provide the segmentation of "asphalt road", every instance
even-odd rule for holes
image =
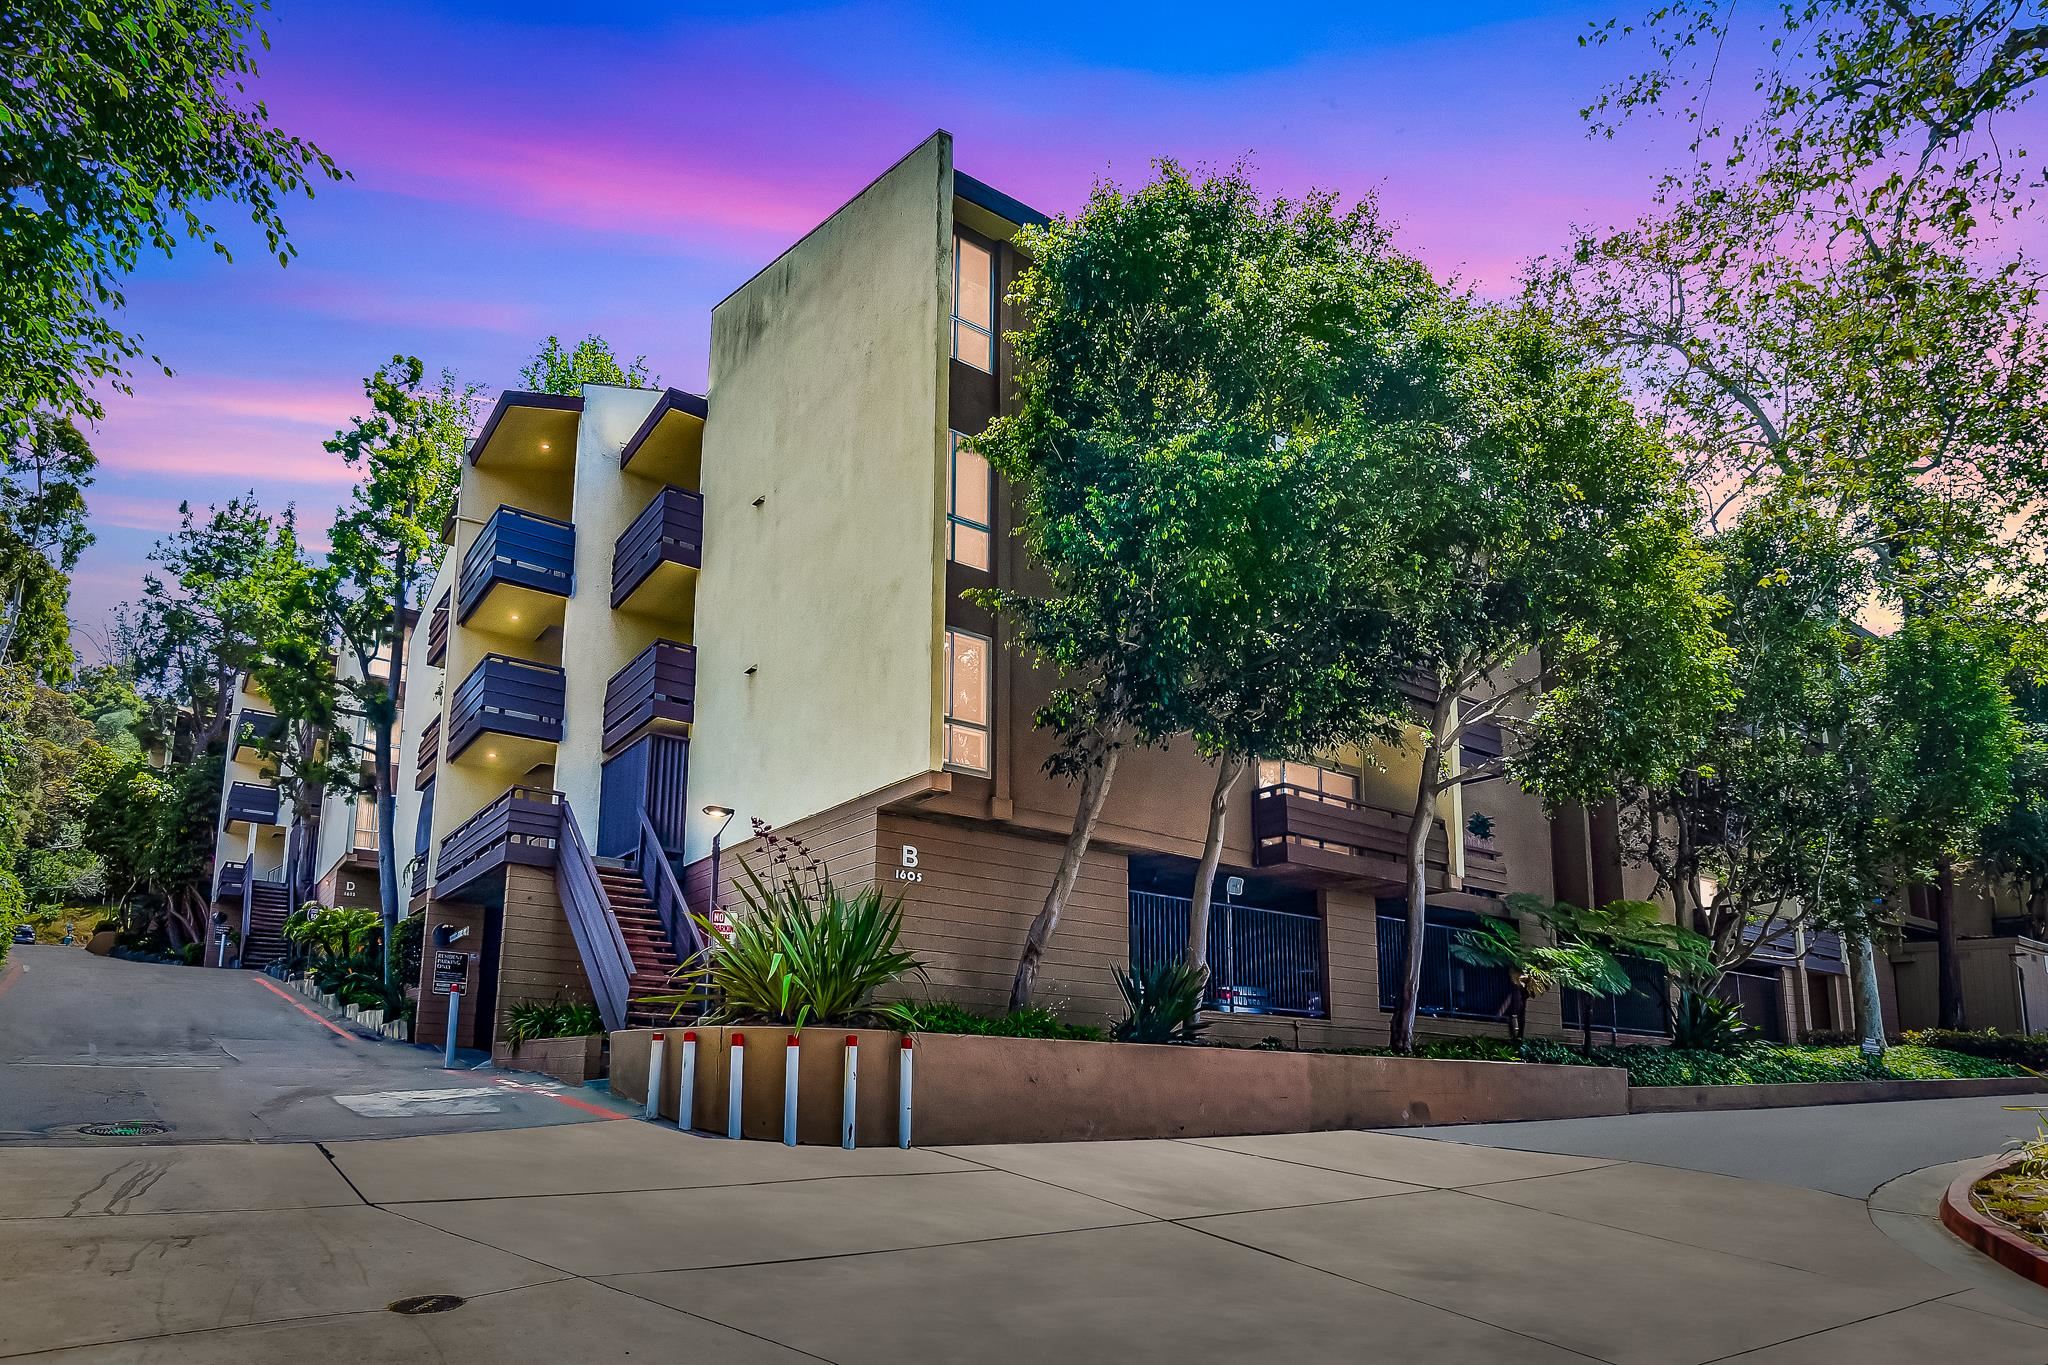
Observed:
[[[613,1114],[605,1099],[536,1078],[441,1068],[439,1052],[358,1035],[313,1013],[302,1001],[258,973],[127,962],[96,957],[76,948],[23,946],[0,969],[0,1143],[109,1142],[79,1134],[81,1124],[155,1122],[169,1129],[153,1141],[311,1141],[473,1131],[593,1121]]]

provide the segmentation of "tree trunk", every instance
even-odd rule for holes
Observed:
[[[1858,932],[1846,936],[1855,982],[1853,997],[1853,1011],[1864,1050],[1881,1052],[1885,1044],[1881,997],[1876,969],[1874,945],[1867,933]]]
[[[1247,766],[1247,759],[1238,755],[1225,755],[1218,759],[1216,784],[1212,795],[1203,851],[1197,867],[1191,899],[1186,961],[1190,967],[1207,970],[1210,908],[1213,900],[1214,883],[1222,852],[1230,795]]]
[[[1406,930],[1403,975],[1395,1013],[1391,1025],[1390,1045],[1398,1052],[1407,1053],[1413,1051],[1421,982],[1427,899],[1427,841],[1436,820],[1440,793],[1437,787],[1439,752],[1438,741],[1432,736],[1425,748],[1422,773],[1407,838]]]
[[[1101,753],[1084,771],[1074,824],[1043,906],[1030,925],[1013,981],[1009,1008],[1015,1011],[1031,1004],[1036,976],[1048,942],[1059,921],[1066,902],[1076,882],[1088,846],[1100,817],[1120,753],[1112,735],[1100,739]]]
[[[1949,858],[1940,859],[1937,878],[1931,897],[1937,928],[1938,1018],[1940,1028],[1961,1031],[1965,1026],[1964,1005],[1955,908],[1956,890],[1954,866]]]

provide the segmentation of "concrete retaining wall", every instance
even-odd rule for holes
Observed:
[[[1610,1115],[1629,1112],[1625,1073],[1619,1069],[920,1034],[915,1037],[914,1140],[920,1145],[1206,1136]],[[805,1142],[837,1142],[845,1037],[857,1037],[860,1051],[859,1140],[864,1145],[895,1141],[899,1035],[882,1030],[830,1031],[806,1030],[800,1045],[799,1138]],[[747,1137],[780,1138],[786,1030],[700,1028],[693,1127],[724,1131],[731,1036],[744,1033],[743,1130]],[[644,1104],[651,1030],[627,1030],[612,1034],[611,1089],[624,1099]],[[666,1030],[661,1115],[677,1116],[682,1030]]]
[[[1633,1087],[1628,1090],[1629,1111],[1637,1113],[1695,1112],[1951,1098],[2039,1094],[2048,1091],[2048,1077],[1800,1083],[1753,1085]]]

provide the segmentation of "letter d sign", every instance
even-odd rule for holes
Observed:
[[[901,847],[901,866],[905,868],[916,868],[919,864],[919,857],[917,847],[906,844]]]

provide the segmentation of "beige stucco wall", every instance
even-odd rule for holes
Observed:
[[[615,543],[661,486],[653,481],[621,473],[619,454],[661,396],[658,391],[586,384],[577,437],[573,519],[576,528],[574,592],[565,607],[560,654],[568,663],[565,681],[565,730],[555,769],[555,786],[567,796],[587,843],[596,839],[598,802],[603,762],[601,725],[607,680],[657,637],[657,618],[612,610],[610,597]]]
[[[698,702],[692,753],[692,806],[713,802],[736,809],[740,831],[752,816],[776,822],[815,812],[937,766],[942,573],[941,456],[951,231],[952,139],[937,133],[713,310],[704,476],[707,532],[697,620]],[[696,813],[690,828],[690,857],[707,849],[713,821]]]
[[[296,809],[291,799],[281,796],[277,824],[250,826],[229,833],[227,826],[227,797],[235,783],[278,785],[275,766],[259,759],[253,749],[243,759],[235,756],[235,740],[245,710],[269,711],[270,701],[256,684],[245,676],[236,690],[227,733],[228,746],[216,816],[215,865],[225,862],[243,862],[262,880],[281,880],[286,846],[286,836]]]
[[[452,549],[445,554],[426,596],[421,628],[415,631],[407,653],[405,694],[397,740],[398,754],[394,831],[397,853],[401,866],[400,899],[410,895],[410,881],[403,868],[412,858],[422,795],[414,786],[418,765],[422,730],[430,720],[443,714],[445,704],[446,670],[426,662],[426,654],[432,610],[445,593],[451,593],[459,562]]]

